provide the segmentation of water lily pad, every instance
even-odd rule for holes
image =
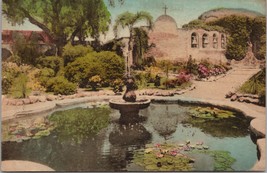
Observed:
[[[235,117],[234,113],[230,111],[223,110],[217,109],[219,108],[205,107],[198,107],[194,108],[191,108],[189,112],[192,117],[200,118],[204,119],[208,119],[215,120],[229,118]]]

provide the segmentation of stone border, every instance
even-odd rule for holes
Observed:
[[[199,99],[189,98],[165,97],[165,98],[153,96],[154,97],[139,97],[142,99],[150,98],[152,102],[163,103],[167,103],[190,104],[196,104],[204,106],[216,106],[216,107],[235,111],[240,112],[247,117],[252,119],[250,123],[250,128],[252,132],[256,135],[257,139],[256,146],[257,144],[257,149],[259,153],[259,160],[255,164],[251,170],[254,171],[265,171],[265,157],[266,159],[265,152],[265,137],[266,133],[265,128],[265,124],[264,127],[259,127],[258,124],[265,123],[265,118],[264,114],[264,120],[256,117],[261,117],[260,113],[253,110],[249,109],[243,105],[237,104],[232,103],[234,102],[229,102],[213,100]],[[49,111],[54,110],[61,107],[65,107],[77,104],[80,104],[88,102],[99,101],[107,101],[114,98],[121,98],[121,96],[104,96],[103,98],[97,97],[84,98],[76,100],[70,100],[63,102],[56,103],[51,107],[46,107],[39,110],[24,111],[18,112],[16,114],[5,119],[4,120],[2,116],[2,121],[13,119],[17,117],[32,115],[49,112]]]

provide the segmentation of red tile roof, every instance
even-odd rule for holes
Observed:
[[[48,35],[43,31],[31,31],[15,30],[3,30],[2,33],[2,43],[5,44],[12,44],[14,43],[13,36],[14,33],[21,33],[23,35],[27,42],[28,41],[32,38],[33,33],[37,34],[39,38],[38,41],[39,44],[42,44],[47,43],[45,44],[53,43],[53,42],[49,35]]]

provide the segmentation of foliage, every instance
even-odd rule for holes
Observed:
[[[253,52],[256,58],[259,59],[265,59],[266,53],[266,18],[264,17],[256,17],[252,22],[252,31],[250,35],[251,41],[253,45]]]
[[[3,124],[3,141],[13,141],[20,142],[32,139],[38,139],[42,137],[50,135],[50,133],[54,128],[54,127],[53,123],[48,122],[47,118],[43,118],[39,117],[32,122],[34,123],[26,124],[21,123],[17,122],[13,123],[8,123],[8,125]]]
[[[143,72],[137,72],[134,76],[136,85],[141,89],[147,87],[147,86],[149,79],[149,73]]]
[[[41,92],[45,91],[45,89],[41,82],[40,77],[41,70],[36,68],[33,68],[29,70],[27,75],[29,79],[27,85],[29,88],[30,89],[33,91]]]
[[[9,62],[2,62],[2,92],[3,94],[7,94],[9,91],[15,78],[20,74],[20,70],[19,66],[15,63]]]
[[[256,94],[260,96],[260,103],[261,105],[265,105],[266,87],[265,83],[266,81],[266,67],[259,72],[253,76],[241,86],[238,90],[239,92],[244,93],[252,94]]]
[[[115,79],[117,80],[114,80],[111,86],[112,86],[112,89],[114,93],[118,93],[123,91],[124,82],[120,79]]]
[[[76,84],[68,81],[64,76],[59,76],[52,78],[48,80],[47,85],[47,91],[50,92],[54,92],[54,94],[70,95],[75,93],[77,88]]]
[[[15,64],[19,65],[22,65],[22,62],[21,57],[20,57],[16,54],[12,54],[11,56],[7,58],[7,62],[17,63]]]
[[[186,64],[185,69],[186,71],[192,74],[197,75],[198,73],[198,66],[195,59],[191,59],[193,58],[190,56]]]
[[[134,38],[134,27],[137,23],[142,21],[146,21],[149,29],[153,28],[152,27],[152,17],[149,13],[144,11],[138,12],[135,14],[131,13],[127,11],[119,15],[115,21],[115,23],[113,29],[114,32],[116,37],[118,36],[119,28],[120,27],[122,27],[124,29],[126,26],[129,31],[130,35],[129,34],[128,48],[128,52],[127,59],[133,59],[132,54],[134,43],[133,44]],[[127,73],[128,73],[130,69],[129,70],[130,66],[129,61],[127,61]],[[140,53],[142,54],[142,50],[141,52],[139,50],[139,54]],[[140,41],[141,38],[138,40]],[[139,36],[141,37],[141,35]],[[140,45],[141,47],[141,44]]]
[[[195,151],[193,152],[207,154],[212,156],[214,159],[215,160],[214,171],[235,171],[231,167],[236,160],[235,158],[231,157],[231,153],[227,151],[213,151],[207,150],[209,151],[204,150],[206,151]]]
[[[244,117],[244,115],[239,114],[235,112],[228,111],[210,107],[196,107],[191,109],[188,113],[189,117],[187,120],[183,120],[183,124],[191,125],[194,127],[201,129],[205,134],[209,134],[215,137],[223,138],[224,137],[243,137],[248,135],[249,133],[248,129],[250,122],[250,120]],[[216,123],[216,125],[213,124]]]
[[[63,53],[62,55],[64,60],[64,64],[66,65],[71,62],[73,62],[76,58],[85,56],[87,54],[93,51],[93,49],[89,46],[78,45],[74,46],[69,43],[67,44],[63,47]]]
[[[215,76],[226,73],[226,71],[230,70],[231,69],[226,66],[222,64],[220,65],[214,65],[210,63],[207,61],[202,61],[197,65],[197,69],[198,77],[201,78],[207,78],[211,76]]]
[[[65,75],[67,79],[73,82],[78,83],[80,87],[86,87],[87,84],[88,86],[88,78],[91,78],[92,76],[99,75],[103,82],[106,83],[111,83],[111,81],[121,78],[122,78],[124,70],[124,63],[123,59],[112,52],[92,52],[83,57],[78,58],[73,62],[68,64],[65,69]]]
[[[144,65],[144,54],[149,48],[148,40],[149,38],[147,32],[141,28],[134,28],[133,41],[134,39],[133,53],[133,57],[134,63],[137,68],[141,68],[142,65]]]
[[[37,58],[42,55],[42,51],[41,53],[38,43],[39,39],[39,36],[34,32],[32,32],[32,34],[29,40],[26,40],[26,39],[22,34],[17,32],[13,32],[12,38],[13,38],[14,43],[12,46],[13,53],[14,55],[9,59],[13,62],[15,62],[20,65],[21,64],[28,64],[35,65],[36,61],[36,57]]]
[[[89,84],[92,88],[93,91],[96,91],[98,89],[96,88],[100,86],[101,79],[99,75],[94,75],[96,76],[92,76],[89,80]]]
[[[250,39],[251,28],[252,22],[251,24],[251,19],[247,17],[231,15],[220,19],[210,23],[211,25],[215,25],[223,27],[230,34],[227,38],[227,42],[226,57],[229,59],[242,60],[245,56],[247,51],[249,39]]]
[[[186,83],[190,81],[191,79],[191,74],[189,74],[185,72],[180,72],[176,77],[177,81],[176,79],[176,85],[180,85],[179,86],[183,84],[184,83]]]
[[[82,43],[87,36],[91,36],[96,39],[99,37],[99,33],[106,32],[108,29],[108,25],[110,22],[110,14],[107,9],[103,0],[79,0],[75,1],[69,0],[42,0],[44,1],[26,0],[23,1],[19,0],[3,0],[3,13],[12,24],[23,24],[26,19],[27,19],[33,24],[41,28],[53,41],[57,45],[59,56],[62,52],[62,47],[66,44],[68,40],[73,40],[76,35]]]
[[[244,16],[230,15],[232,16],[227,16],[210,22],[206,22],[206,23],[202,20],[198,19],[194,20],[183,26],[183,28],[191,29],[200,28],[208,31],[215,30],[221,32],[227,33],[227,42],[226,57],[229,59],[241,60],[245,57],[248,48],[248,44],[251,40],[253,47],[253,52],[257,59],[265,59],[266,51],[266,17],[260,17],[252,18]]]
[[[230,111],[223,110],[217,109],[219,108],[207,107],[195,107],[197,108],[193,108],[190,110],[190,114],[192,117],[199,118],[207,119],[218,120],[226,118],[230,118],[235,117],[234,113]]]
[[[105,83],[110,83],[115,80],[118,79],[122,79],[123,75],[123,74],[125,71],[125,63],[123,58],[117,55],[113,52],[105,51],[102,52],[96,53],[94,55],[100,62],[102,70],[103,70],[101,75],[101,73],[99,74]]]
[[[146,146],[145,150],[137,150],[134,155],[134,163],[143,167],[144,167],[145,171],[190,171],[194,168],[192,164],[193,160],[186,156],[187,155],[180,154],[178,150],[177,151],[176,146],[169,144],[156,144],[155,146],[151,145],[146,145]]]
[[[158,67],[163,68],[161,69],[165,72],[166,78],[165,85],[166,89],[168,88],[169,72],[173,66],[172,62],[168,60],[161,60],[163,61],[159,61],[157,64]]]
[[[63,67],[63,61],[61,57],[55,56],[47,56],[45,57],[39,57],[37,60],[37,67],[40,68],[46,68],[53,69],[56,75]]]
[[[189,140],[184,143],[174,144],[165,143],[163,144],[147,144],[144,149],[137,150],[134,154],[134,163],[143,167],[145,171],[194,171],[193,164],[194,163],[199,161],[192,158],[193,154],[199,154],[208,155],[214,158],[214,171],[233,171],[232,166],[236,160],[232,157],[230,152],[227,151],[209,150],[209,146],[203,145],[203,142],[197,142],[196,144],[192,144]]]
[[[96,108],[92,109],[80,108],[77,108],[69,110],[54,112],[49,118],[50,121],[54,122],[56,127],[55,129],[59,134],[59,136],[65,138],[69,138],[75,141],[76,142],[81,143],[83,139],[85,139],[92,135],[96,134],[102,129],[108,126],[109,122],[109,117],[110,109],[108,108]]]
[[[187,29],[197,29],[201,28],[207,31],[213,31],[224,32],[225,30],[224,28],[219,26],[213,25],[208,24],[203,21],[199,19],[195,19],[197,20],[194,20],[190,22],[189,23],[182,26],[182,28]]]
[[[30,91],[28,87],[27,86],[28,78],[26,74],[22,73],[18,75],[19,76],[15,78],[10,89],[10,94],[15,98],[26,98],[28,95]]]
[[[160,83],[161,79],[159,75],[156,75],[155,79],[154,84],[155,87],[159,87],[160,85]]]
[[[47,83],[49,80],[50,79],[54,77],[55,77],[55,73],[54,70],[46,67],[41,69],[38,77],[41,84],[42,85],[46,87],[47,87]]]

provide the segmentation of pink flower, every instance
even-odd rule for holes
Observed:
[[[158,148],[162,145],[159,144],[155,144],[155,147]]]

